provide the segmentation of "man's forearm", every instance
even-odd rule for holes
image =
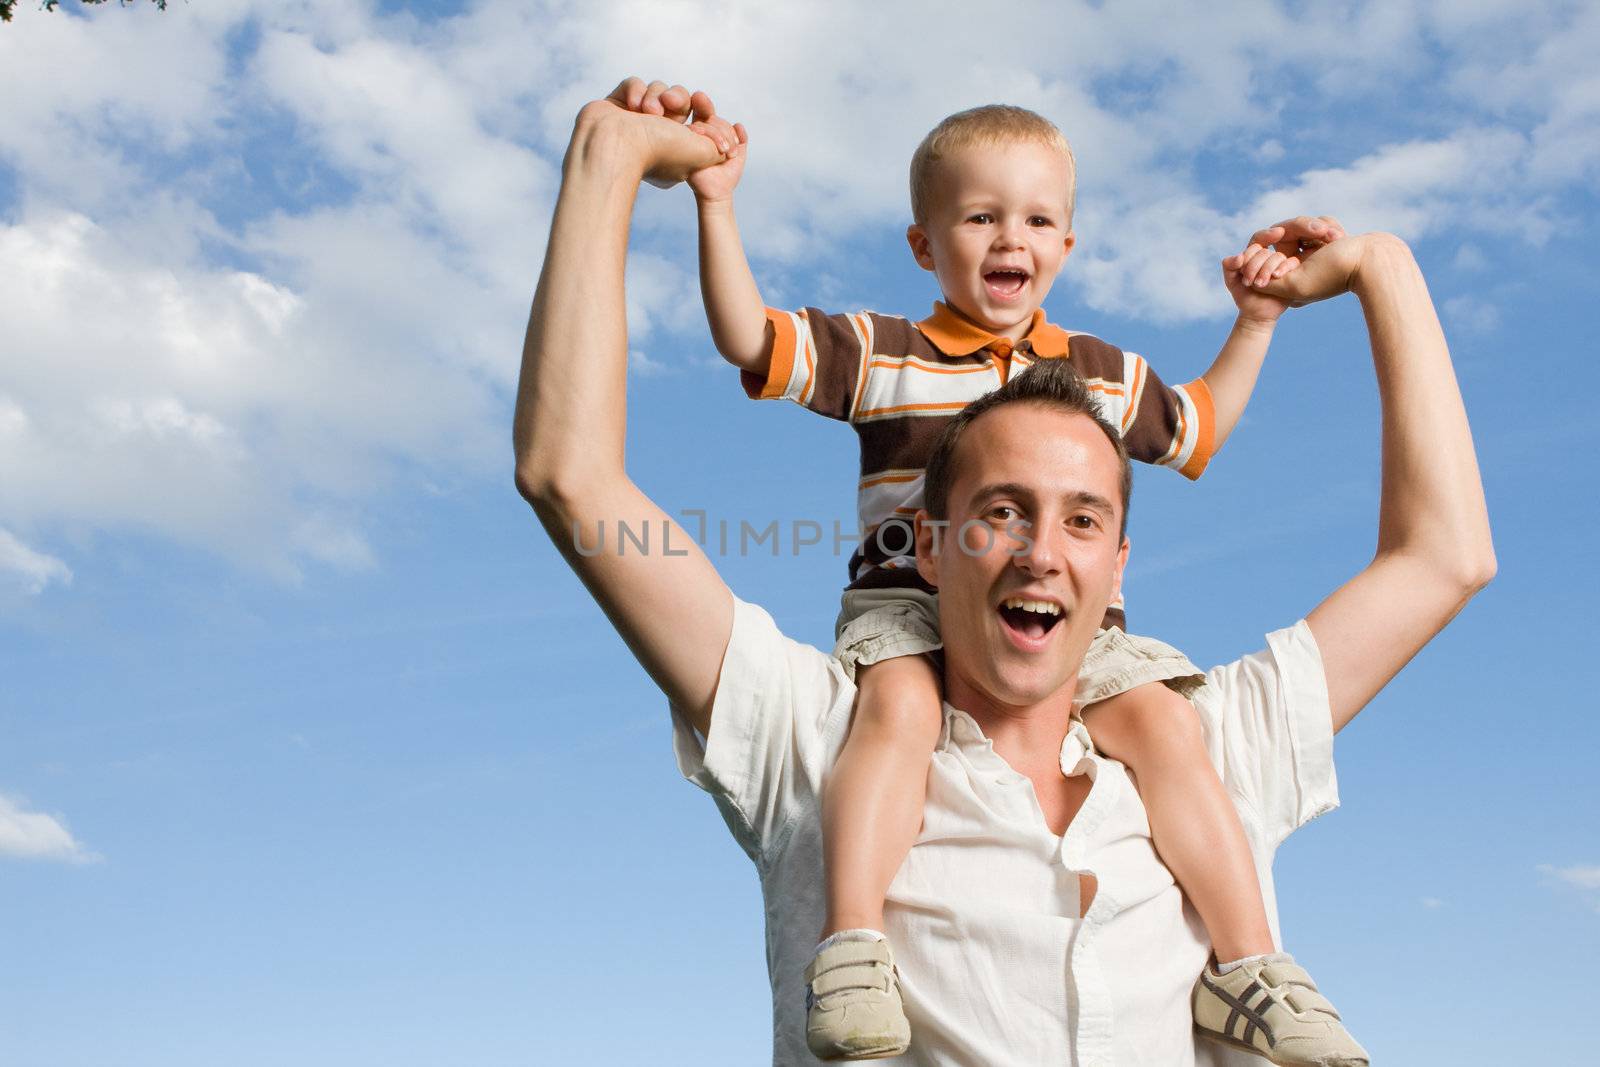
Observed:
[[[1340,730],[1493,577],[1495,562],[1486,508],[1468,423],[1444,337],[1420,271],[1408,248],[1396,238],[1380,234],[1345,239],[1365,242],[1348,286],[1360,299],[1367,322],[1382,405],[1382,480],[1377,551],[1371,563],[1306,616],[1322,654],[1334,730]]]
[[[1378,551],[1414,553],[1459,574],[1463,586],[1484,580],[1495,566],[1488,517],[1470,429],[1445,340],[1422,274],[1409,249],[1396,238],[1374,234],[1351,287],[1362,303],[1371,340],[1383,412],[1383,474]]]
[[[1215,411],[1214,450],[1219,450],[1233,431],[1252,394],[1275,328],[1275,323],[1248,319],[1240,315],[1211,367],[1202,376],[1211,394]]]
[[[615,126],[595,119],[586,109],[563,165],[563,178],[526,335],[513,430],[518,485],[530,499],[553,489],[558,478],[580,484],[602,467],[615,474],[623,470],[626,335],[623,278],[629,223],[643,169],[642,158]]]
[[[739,368],[765,377],[770,363],[772,336],[763,301],[742,246],[731,199],[697,202],[700,247],[699,260],[701,289],[713,342],[724,358]]]

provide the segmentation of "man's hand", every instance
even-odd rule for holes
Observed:
[[[1295,272],[1318,250],[1347,236],[1343,228],[1334,218],[1302,216],[1256,232],[1244,251],[1222,260],[1224,282],[1239,311],[1240,319],[1271,324],[1292,304],[1303,304],[1322,297],[1293,300],[1268,287]]]
[[[692,173],[723,162],[726,156],[721,146],[733,147],[738,142],[732,126],[716,115],[710,98],[705,93],[692,93],[684,87],[630,77],[604,99],[591,102],[581,110],[572,146],[583,153],[598,143],[619,146],[639,169],[643,179],[664,189],[682,181]]]
[[[680,122],[688,120],[689,128],[714,143],[720,155],[712,164],[689,174],[686,180],[699,201],[712,202],[730,199],[742,173],[748,140],[747,131],[742,124],[729,122],[717,113],[709,95],[702,91],[690,93],[681,86],[668,87],[660,81],[646,85],[641,79],[631,78],[624,81],[610,97],[631,112],[672,118]]]

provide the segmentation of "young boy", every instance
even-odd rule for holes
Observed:
[[[1250,395],[1283,303],[1254,290],[1297,266],[1298,260],[1256,245],[1228,261],[1224,279],[1240,315],[1211,368],[1196,382],[1169,388],[1134,354],[1047,323],[1040,306],[1073,247],[1074,160],[1067,142],[1052,123],[1024,109],[991,105],[950,116],[929,133],[912,157],[910,248],[918,263],[937,277],[943,299],[922,323],[878,314],[785,313],[766,308],[744,256],[731,201],[746,156],[744,128],[697,129],[721,143],[727,159],[689,178],[698,204],[702,288],[713,340],[753,397],[790,399],[854,426],[861,440],[860,519],[865,536],[851,560],[835,651],[860,686],[855,718],[822,800],[827,916],[816,958],[808,969],[808,1044],[821,1059],[879,1058],[905,1052],[911,1037],[883,927],[884,895],[919,833],[927,771],[941,728],[936,592],[916,572],[910,522],[922,503],[922,468],[949,416],[1037,359],[1066,358],[1100,395],[1105,417],[1121,431],[1131,456],[1197,478],[1232,431]],[[1183,695],[1199,682],[1199,671],[1166,645],[1125,634],[1120,606],[1112,606],[1080,676],[1076,702],[1098,748],[1133,770],[1157,849],[1208,929],[1218,963],[1194,988],[1195,1018],[1202,1033],[1286,1064],[1366,1064],[1366,1058],[1306,974],[1275,950],[1245,833],[1204,749],[1198,718]],[[1020,635],[1040,636],[1059,619],[1059,605],[1019,600],[1002,607],[1004,621]],[[1343,235],[1331,220],[1319,236],[1327,242]]]

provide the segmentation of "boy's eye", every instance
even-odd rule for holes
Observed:
[[[1052,221],[1048,218],[1043,216],[1032,216],[1029,220],[1029,225],[1036,227],[1046,227],[1052,225]]]
[[[972,223],[983,224],[990,224],[993,220],[993,216],[987,213],[978,213],[969,217],[968,221]]]

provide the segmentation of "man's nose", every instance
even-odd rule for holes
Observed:
[[[1014,539],[1011,554],[1013,563],[1020,569],[1034,577],[1044,577],[1058,572],[1061,568],[1063,556],[1062,548],[1050,534],[1051,528],[1048,524],[1042,528],[1036,524],[1018,524],[1018,528],[1012,531]]]

